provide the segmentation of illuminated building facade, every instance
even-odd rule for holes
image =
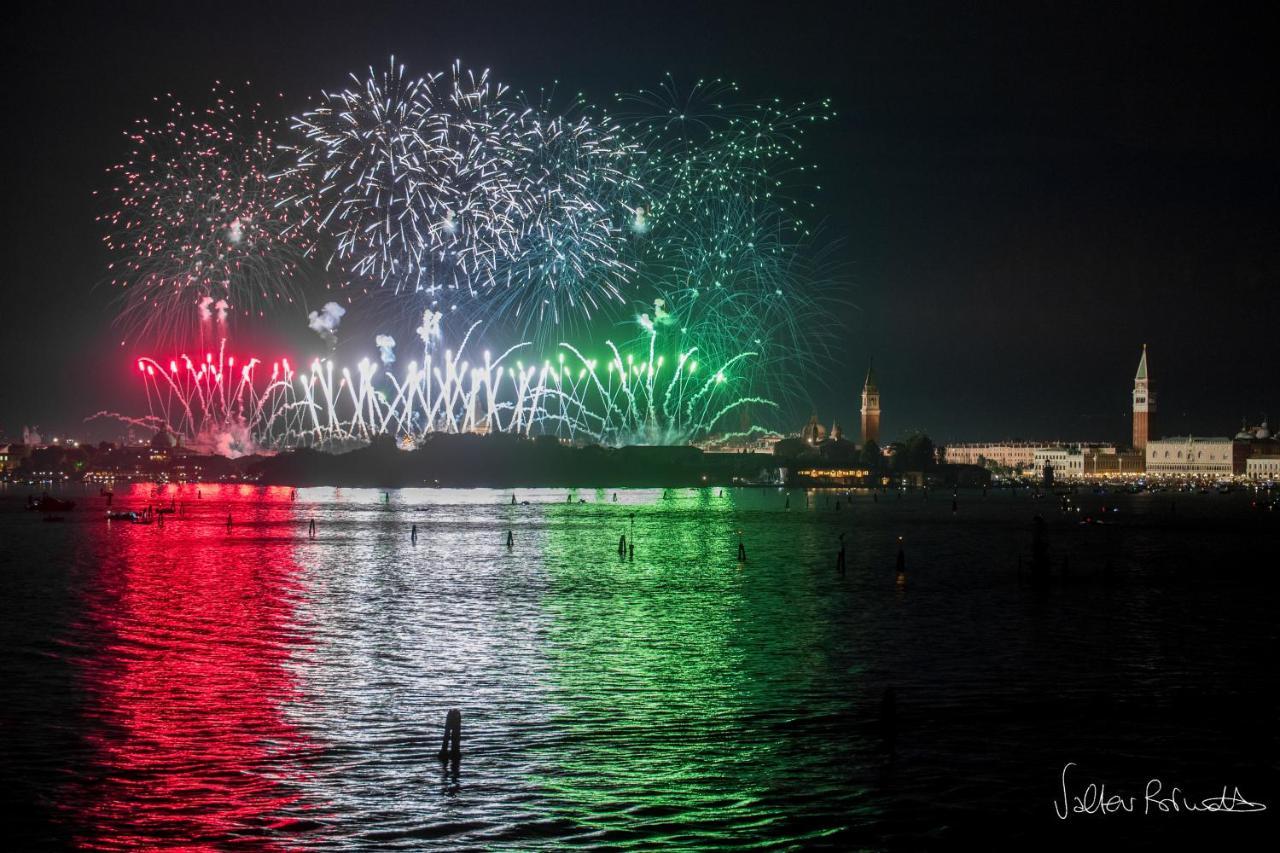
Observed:
[[[1246,476],[1252,479],[1270,481],[1280,480],[1280,456],[1259,456],[1249,458],[1246,462]]]
[[[1142,473],[1145,469],[1145,454],[1135,451],[1121,451],[1113,447],[1088,447],[1083,449],[1083,476],[1090,477],[1122,476]]]
[[[946,446],[945,457],[948,463],[978,465],[1016,470],[1032,467],[1036,451],[1059,446],[1055,443],[1012,441],[1001,442],[953,443]]]
[[[1228,476],[1244,473],[1249,444],[1226,437],[1202,437],[1184,436],[1158,439],[1149,441],[1146,446],[1146,474],[1157,476],[1205,477]]]
[[[1054,477],[1060,479],[1082,477],[1084,472],[1084,454],[1079,448],[1069,447],[1043,448],[1036,451],[1033,458],[1034,475],[1038,478],[1043,478],[1045,466],[1052,466],[1054,473]]]
[[[1244,426],[1235,437],[1178,437],[1153,440],[1149,443],[1146,455],[1146,470],[1148,474],[1159,476],[1201,477],[1262,476],[1269,474],[1280,459],[1280,441],[1273,437],[1265,420],[1261,426]]]

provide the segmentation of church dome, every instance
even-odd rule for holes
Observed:
[[[814,414],[801,432],[801,437],[810,444],[817,444],[825,440],[827,433],[825,428],[818,422],[817,415]]]

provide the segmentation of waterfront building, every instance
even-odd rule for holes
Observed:
[[[1039,442],[1009,441],[986,443],[959,443],[947,445],[945,449],[945,461],[950,464],[967,465],[978,465],[991,469],[1006,469],[1014,472],[1033,474],[1038,478],[1042,477],[1046,462],[1053,466],[1057,478],[1083,477],[1138,473],[1142,471],[1145,459],[1142,454],[1122,450],[1113,444],[1090,442],[1045,441]]]
[[[1036,452],[1061,445],[1056,442],[1007,441],[1003,442],[957,443],[947,444],[945,456],[947,463],[981,465],[1006,469],[1019,470],[1032,467]]]
[[[1107,476],[1119,476],[1139,474],[1145,470],[1145,454],[1137,451],[1121,451],[1113,447],[1100,446],[1083,448],[1083,473],[1084,477]]]
[[[1156,412],[1156,404],[1155,395],[1150,386],[1146,344],[1144,344],[1134,381],[1132,411],[1132,448],[1137,451],[1145,451],[1154,429],[1154,416]]]
[[[19,467],[23,460],[27,458],[33,449],[31,445],[20,443],[11,443],[0,448],[0,472],[13,470]]]
[[[1280,455],[1276,456],[1262,456],[1252,457],[1246,460],[1246,468],[1245,473],[1250,479],[1268,481],[1280,480]]]
[[[1150,440],[1146,447],[1146,474],[1154,476],[1201,477],[1227,477],[1244,473],[1245,464],[1248,454],[1248,445],[1228,437],[1205,437],[1183,436]]]
[[[1080,478],[1084,472],[1084,455],[1079,447],[1054,447],[1040,449],[1036,451],[1033,457],[1033,468],[1035,477],[1047,479],[1045,468],[1050,467],[1053,471],[1053,477],[1059,479]]]
[[[874,370],[873,360],[868,369],[861,394],[861,438],[864,445],[868,442],[880,443],[880,396]]]
[[[1274,479],[1276,466],[1280,464],[1280,440],[1271,434],[1265,417],[1259,426],[1244,426],[1235,439],[1237,445],[1242,445],[1246,451],[1245,472],[1246,476]]]
[[[878,480],[868,469],[851,467],[845,468],[824,466],[808,466],[787,471],[786,482],[790,485],[814,488],[845,488],[862,487],[877,484]]]
[[[1072,475],[1068,472],[1075,469],[1084,474],[1090,458],[1095,468],[1099,467],[1099,459],[1106,455],[1115,455],[1119,453],[1115,445],[1102,443],[1054,441],[1007,441],[982,443],[959,443],[946,445],[945,461],[954,464],[979,465],[989,468],[1008,469],[1017,472],[1034,470],[1036,476],[1041,476],[1044,458],[1066,458],[1065,453],[1070,450],[1082,455],[1078,459],[1072,459],[1072,465],[1059,468],[1057,461],[1053,463],[1059,477]],[[1037,464],[1038,454],[1042,460]]]
[[[1259,426],[1244,425],[1234,437],[1182,437],[1166,438],[1150,441],[1147,452],[1147,473],[1158,476],[1205,477],[1255,476],[1261,476],[1272,470],[1273,463],[1280,462],[1280,441],[1273,437],[1265,420]]]

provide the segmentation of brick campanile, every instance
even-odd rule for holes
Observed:
[[[862,440],[864,444],[870,440],[879,444],[880,430],[880,397],[874,373],[873,361],[868,370],[861,394],[861,428]]]
[[[1133,397],[1132,445],[1134,450],[1144,451],[1152,434],[1154,416],[1156,411],[1156,401],[1154,392],[1150,388],[1146,345],[1144,345],[1134,382]]]

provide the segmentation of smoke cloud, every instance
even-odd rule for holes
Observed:
[[[395,360],[395,356],[394,349],[396,345],[395,339],[389,335],[381,334],[376,336],[375,343],[379,350],[381,360],[384,365],[391,365]]]
[[[218,323],[225,323],[227,318],[227,312],[230,306],[225,300],[215,300],[211,297],[206,295],[199,300],[198,305],[199,316],[202,322],[209,322],[216,319]]]
[[[231,459],[236,459],[250,455],[272,455],[271,452],[259,447],[248,425],[242,421],[236,420],[222,424],[209,426],[191,440],[189,446],[199,452],[214,454]]]
[[[336,346],[337,340],[336,331],[346,311],[342,306],[335,302],[328,302],[318,311],[312,311],[309,315],[309,327],[319,335],[331,348]]]
[[[442,312],[425,309],[423,316],[422,324],[416,331],[428,352],[433,348],[435,340],[441,336]]]

